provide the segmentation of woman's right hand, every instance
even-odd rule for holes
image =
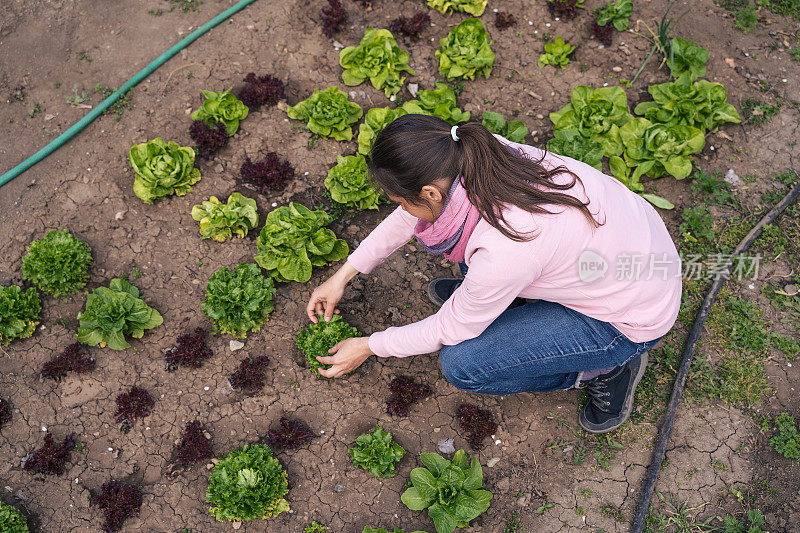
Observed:
[[[326,281],[314,289],[306,308],[307,315],[314,324],[318,322],[317,315],[323,315],[326,322],[331,320],[334,313],[339,314],[339,310],[336,307],[343,295],[346,286],[350,279],[357,275],[358,271],[346,262],[337,272]]]

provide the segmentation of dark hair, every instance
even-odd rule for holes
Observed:
[[[419,197],[422,187],[444,179],[449,187],[442,193],[445,197],[456,176],[462,176],[468,199],[475,206],[486,221],[512,240],[523,241],[532,239],[534,235],[522,234],[509,227],[502,213],[502,206],[509,204],[517,206],[531,213],[551,213],[543,205],[567,206],[579,209],[594,227],[601,226],[587,207],[588,203],[560,191],[571,189],[577,182],[583,186],[579,177],[562,165],[551,170],[544,168],[542,160],[536,161],[502,144],[481,124],[474,122],[459,125],[457,130],[458,142],[451,137],[451,125],[437,117],[415,114],[408,114],[395,119],[376,136],[368,161],[371,179],[389,195],[402,198],[414,205],[424,205]],[[555,184],[552,179],[559,174],[570,174],[573,179],[567,184]]]

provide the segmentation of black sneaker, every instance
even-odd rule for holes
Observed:
[[[462,283],[464,278],[439,278],[430,282],[428,286],[428,296],[431,302],[438,306],[442,306]],[[510,309],[538,300],[528,300],[521,298],[516,298],[508,308]]]
[[[644,374],[648,359],[647,351],[640,356],[633,359],[610,373],[596,377],[581,384],[581,388],[586,388],[589,395],[589,401],[581,410],[578,417],[579,424],[587,431],[591,433],[606,433],[612,431],[625,423],[631,414],[635,390]]]

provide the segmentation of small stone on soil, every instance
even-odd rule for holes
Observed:
[[[244,343],[240,341],[235,340],[231,340],[229,343],[229,347],[231,351],[236,351],[243,348],[244,347]]]

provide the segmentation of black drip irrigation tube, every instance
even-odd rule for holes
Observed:
[[[642,533],[654,487],[661,469],[678,406],[692,362],[696,344],[699,339],[702,327],[721,287],[729,277],[733,259],[747,250],[752,243],[761,233],[764,227],[774,221],[800,194],[800,179],[799,179],[790,192],[761,219],[736,247],[731,256],[726,262],[721,274],[714,281],[704,300],[688,337],[670,400],[667,407],[666,414],[646,476],[641,498],[637,506],[633,524],[632,533]],[[796,178],[800,178],[798,171],[793,171]]]

